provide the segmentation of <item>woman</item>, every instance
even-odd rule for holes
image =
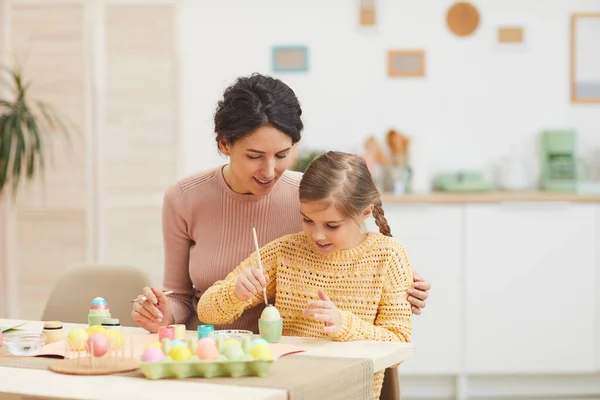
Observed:
[[[165,259],[163,289],[174,290],[170,296],[165,296],[162,290],[147,287],[142,290],[148,300],[134,304],[131,315],[136,323],[150,332],[157,332],[160,325],[186,324],[188,330],[195,330],[200,323],[195,312],[200,295],[217,281],[222,280],[254,250],[252,227],[256,228],[260,246],[285,235],[302,231],[298,190],[301,174],[287,170],[290,164],[292,147],[300,140],[303,128],[301,107],[292,89],[278,79],[256,74],[249,77],[240,78],[224,92],[223,98],[218,104],[214,119],[217,145],[220,152],[231,159],[228,164],[185,178],[168,188],[164,196],[162,223]],[[215,326],[215,329],[244,329],[258,332],[258,320],[264,304],[246,310],[233,324]],[[431,285],[414,273],[415,284],[409,291],[408,299],[415,314],[421,313]]]

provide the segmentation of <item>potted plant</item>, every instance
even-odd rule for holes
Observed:
[[[303,173],[311,162],[318,156],[325,152],[321,150],[314,150],[308,149],[310,150],[300,151],[295,161],[289,168],[290,170],[299,172]]]
[[[51,104],[33,98],[30,94],[31,82],[25,81],[20,71],[7,68],[3,68],[8,76],[8,80],[3,80],[7,89],[5,92],[8,98],[0,99],[0,198],[10,189],[15,200],[19,185],[24,181],[31,181],[38,177],[42,177],[45,166],[45,152],[47,148],[47,144],[54,134],[68,134],[69,130],[67,125]]]

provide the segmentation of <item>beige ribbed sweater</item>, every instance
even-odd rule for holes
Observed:
[[[260,196],[239,194],[231,190],[225,181],[220,167],[181,180],[167,189],[164,196],[162,221],[164,249],[164,274],[163,289],[175,291],[170,296],[176,323],[185,323],[188,329],[194,330],[202,322],[198,320],[196,310],[199,297],[216,281],[223,279],[254,251],[252,227],[256,227],[260,247],[275,239],[301,230],[300,205],[298,198],[298,187],[302,174],[286,170],[268,195]],[[215,329],[246,329],[258,332],[258,320],[264,306],[259,305],[245,311],[240,318],[231,324],[215,326]]]

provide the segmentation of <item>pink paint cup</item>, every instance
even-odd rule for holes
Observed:
[[[173,326],[161,326],[158,331],[159,339],[160,343],[164,339],[174,340],[175,338],[175,327]]]

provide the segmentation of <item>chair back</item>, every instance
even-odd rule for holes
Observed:
[[[56,320],[69,323],[88,323],[88,313],[92,300],[97,297],[102,297],[107,301],[112,318],[119,318],[121,326],[137,326],[131,317],[132,305],[130,301],[140,294],[143,287],[151,285],[151,279],[146,272],[136,267],[123,265],[77,264],[66,270],[59,278],[50,295],[42,315],[42,321]]]

